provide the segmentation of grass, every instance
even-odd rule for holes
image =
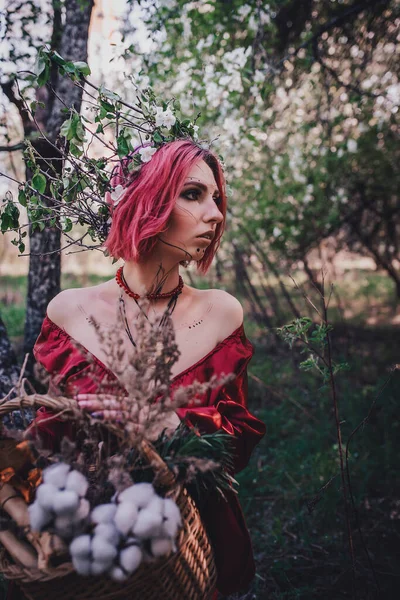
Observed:
[[[353,597],[362,600],[381,598],[389,600],[398,596],[397,556],[400,538],[400,482],[398,472],[400,445],[398,407],[399,371],[395,372],[391,381],[378,401],[367,425],[356,434],[350,447],[350,469],[353,492],[365,541],[369,550],[381,592],[376,595],[374,579],[352,515],[352,525],[357,562],[356,594],[352,596],[351,573],[347,545],[333,412],[329,392],[312,373],[301,371],[298,366],[304,356],[276,342],[270,332],[249,320],[245,330],[257,348],[249,370],[249,400],[251,410],[267,424],[267,434],[256,449],[247,469],[238,475],[241,502],[251,532],[257,566],[257,575],[252,586],[252,597],[258,600],[311,600],[318,598],[337,600]],[[339,283],[337,293],[347,317],[346,323],[340,322],[341,311],[333,298],[333,347],[335,361],[346,360],[352,368],[338,377],[339,406],[345,444],[351,432],[367,414],[380,386],[388,375],[391,365],[399,360],[400,329],[388,324],[394,313],[394,290],[391,282],[379,273],[355,272],[345,274]],[[25,278],[8,278],[1,281],[1,289],[14,293],[18,301],[0,305],[1,314],[14,341],[23,336]],[[85,282],[67,275],[63,280],[63,288],[97,284],[102,278],[88,277]],[[310,511],[310,502],[318,499]],[[332,484],[321,490],[333,477]]]
[[[305,598],[351,598],[351,581],[334,422],[329,394],[310,373],[299,371],[300,356],[292,356],[284,347],[277,347],[273,353],[261,337],[249,373],[264,381],[266,386],[250,377],[250,396],[254,412],[267,424],[267,433],[254,454],[249,468],[237,476],[241,485],[240,497],[252,535],[258,569],[252,592],[254,598]],[[400,376],[397,371],[377,404],[368,424],[357,433],[350,447],[350,471],[355,503],[360,515],[361,527],[376,570],[382,598],[389,599],[397,597],[397,550],[400,539],[400,517],[398,459],[400,448],[398,413],[398,394]],[[338,380],[339,396],[344,442],[367,414],[378,389],[388,375],[388,368],[396,358],[394,348],[400,347],[400,331],[392,332],[393,344],[388,344],[386,332],[371,330],[353,341],[348,326],[348,338],[339,331],[334,338],[336,356],[352,357],[352,369]],[[374,579],[352,518],[357,563],[356,598],[376,598]],[[322,493],[312,513],[306,505],[333,476],[333,483]],[[371,369],[376,378],[371,382]]]

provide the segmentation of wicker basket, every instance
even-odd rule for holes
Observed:
[[[70,562],[42,570],[27,569],[12,562],[5,550],[0,551],[0,571],[7,579],[15,581],[29,600],[46,600],[56,595],[58,600],[117,600],[138,598],[142,600],[210,600],[215,590],[217,576],[212,548],[202,523],[198,509],[184,487],[177,485],[174,476],[149,442],[142,441],[141,450],[156,472],[157,483],[168,488],[167,496],[175,500],[181,512],[183,526],[180,531],[177,543],[178,551],[166,558],[162,558],[150,563],[142,563],[136,572],[122,585],[106,577],[84,577],[77,574]],[[53,399],[48,402],[46,396],[34,396],[29,404],[33,405],[38,404],[54,408]],[[11,410],[18,409],[15,401],[0,404],[0,417]]]

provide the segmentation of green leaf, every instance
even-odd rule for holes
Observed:
[[[6,232],[9,228],[11,224],[11,220],[8,214],[2,213],[4,214],[0,215],[1,223],[1,231],[2,233]]]
[[[35,190],[42,194],[45,192],[46,186],[46,180],[45,176],[41,173],[38,172],[33,176],[32,181],[32,186],[33,186]]]
[[[38,85],[41,86],[45,84],[48,80],[50,75],[50,59],[48,54],[44,48],[40,48],[38,53],[35,67],[36,79]]]
[[[78,115],[76,115],[77,119],[76,118],[75,133],[75,137],[78,141],[83,142],[85,139],[85,130],[81,120]]]
[[[91,72],[90,68],[86,62],[80,61],[78,61],[73,63],[75,67],[75,69],[81,73],[82,75],[87,76],[91,74]]]
[[[50,69],[48,65],[46,65],[45,68],[37,78],[37,83],[39,87],[41,87],[46,84],[49,78],[50,74]]]
[[[25,249],[25,244],[21,241],[18,246],[19,251],[22,255],[24,253]]]
[[[101,119],[105,117],[106,116],[108,112],[113,113],[115,112],[115,108],[113,105],[102,99],[100,99],[100,104],[102,108],[105,112],[105,114],[102,118],[102,110],[100,113],[100,117]]]
[[[156,131],[153,136],[153,139],[156,144],[158,143],[162,143],[163,142],[163,138],[162,137],[158,131]]]
[[[61,66],[63,66],[66,62],[66,61],[58,52],[54,51],[52,51],[51,56],[51,60],[53,61],[57,64]]]
[[[102,85],[101,85],[99,89],[99,93],[103,96],[109,99],[114,101],[118,101],[121,100],[121,97],[117,94],[106,88]]]
[[[63,123],[60,129],[60,134],[66,138],[67,140],[72,139],[68,136],[72,135],[70,133],[72,125],[72,119],[70,118],[63,122]]]
[[[72,219],[66,218],[64,223],[62,227],[62,231],[65,233],[71,232],[73,224],[71,220]]]
[[[79,158],[82,156],[83,152],[83,150],[71,142],[69,148],[71,154],[77,158]]]
[[[129,152],[129,148],[127,139],[121,134],[117,139],[117,150],[119,158],[122,158],[126,156]]]
[[[20,189],[18,195],[18,201],[21,205],[25,207],[27,206],[27,203],[25,191],[26,190]]]

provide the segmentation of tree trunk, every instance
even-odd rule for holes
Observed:
[[[24,347],[25,353],[29,353],[30,357],[27,365],[26,374],[32,377],[34,364],[32,349],[39,334],[48,303],[60,292],[61,258],[59,251],[61,244],[61,234],[58,228],[30,232],[30,257]],[[50,143],[41,138],[33,143],[41,156],[45,159],[40,165],[43,172],[52,168],[60,171],[62,165],[55,147],[60,128],[66,117],[61,111],[65,106],[69,108],[74,107],[79,113],[82,100],[82,91],[68,78],[60,76],[58,72],[53,72],[52,81],[56,94],[49,98],[48,111],[43,125]],[[63,58],[73,61],[86,61],[89,26],[94,0],[65,0],[65,23],[60,36],[53,32],[52,40],[59,40],[59,47],[55,48]],[[55,27],[61,20],[54,18]]]

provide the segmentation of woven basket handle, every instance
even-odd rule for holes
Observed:
[[[81,412],[75,400],[70,398],[62,397],[53,398],[46,395],[35,394],[27,396],[21,401],[21,399],[7,399],[0,402],[0,417],[13,411],[23,408],[39,406],[44,406],[66,418],[70,418],[75,416],[81,416]],[[157,482],[161,485],[170,488],[174,487],[176,484],[175,476],[162,459],[149,441],[142,439],[139,445],[139,450],[152,465],[156,472]]]
[[[152,444],[147,439],[142,439],[139,444],[139,450],[147,460],[154,468],[156,472],[156,479],[159,484],[168,488],[174,487],[176,484],[175,476],[164,461],[159,455]]]
[[[80,414],[80,410],[76,400],[61,396],[54,398],[46,395],[36,394],[23,396],[23,399],[19,398],[7,398],[3,400],[0,400],[0,417],[1,417],[13,411],[28,408],[41,407],[43,406],[55,412],[63,412],[63,414],[69,413],[69,415]]]

